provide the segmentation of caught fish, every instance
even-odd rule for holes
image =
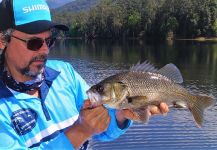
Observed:
[[[161,102],[165,102],[168,106],[188,108],[192,114],[196,123],[198,127],[201,127],[203,122],[203,114],[205,109],[210,106],[214,105],[216,102],[214,97],[205,95],[198,94],[198,95],[191,93],[179,84],[184,82],[181,74],[178,68],[173,64],[168,64],[163,67],[164,68],[158,69],[151,64],[146,61],[144,63],[135,65],[128,71],[122,72],[115,75],[109,77],[103,80],[97,84],[92,86],[87,92],[87,93],[92,105],[95,106],[103,104],[107,107],[117,109],[129,109],[138,114],[141,122],[147,122],[147,115],[142,111],[150,105],[154,105],[158,106]]]

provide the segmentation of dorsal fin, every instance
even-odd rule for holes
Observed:
[[[135,71],[150,72],[155,72],[159,70],[157,69],[151,64],[147,61],[144,62],[140,64],[140,62],[139,62],[135,65],[130,68],[130,71]]]
[[[183,78],[180,71],[174,64],[170,63],[171,64],[168,64],[163,67],[157,71],[155,72],[165,76],[170,79],[174,81],[176,83],[183,83]]]
[[[165,76],[170,79],[176,83],[183,83],[183,79],[180,71],[175,65],[171,63],[166,65],[160,69],[159,70],[156,68],[151,64],[147,61],[144,62],[140,64],[140,62],[139,62],[135,65],[130,68],[130,71],[135,71],[148,72],[157,73],[162,75]]]

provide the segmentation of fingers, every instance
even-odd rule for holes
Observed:
[[[163,114],[164,114],[168,113],[169,109],[168,105],[165,103],[161,103],[160,105],[160,109]]]
[[[82,109],[80,112],[80,117],[79,123],[82,127],[86,129],[88,133],[91,133],[92,135],[101,133],[105,131],[108,127],[110,122],[110,117],[107,109],[102,106],[100,106],[93,108],[88,108],[86,107],[87,105],[88,107],[88,102],[85,102],[83,108],[87,108],[85,109]]]
[[[107,113],[104,111],[106,111],[104,107],[102,106],[97,106],[99,107],[91,108],[87,107],[84,109],[82,109],[80,113],[80,117],[84,117],[86,120],[90,120],[92,121],[96,120],[103,115],[105,114],[103,113]]]
[[[151,115],[161,114],[165,114],[168,113],[169,109],[167,104],[162,102],[162,104],[161,102],[159,106],[157,106],[153,105],[148,107],[149,111],[150,111]]]
[[[98,118],[96,126],[98,126],[98,130],[97,133],[99,133],[103,132],[108,128],[110,121],[110,115],[109,117],[108,113],[105,113]]]
[[[100,120],[100,121],[107,117],[108,116],[108,112],[103,106],[99,106],[99,107],[94,108],[96,112],[94,115],[94,116],[91,117],[95,119],[95,121]]]
[[[147,124],[147,120],[148,122],[150,116],[159,114],[163,114],[163,115],[167,113],[169,110],[168,106],[167,104],[162,102],[159,106],[154,105],[150,105],[150,106],[134,110],[129,109],[119,110],[117,111],[116,115],[116,119],[121,123],[126,119],[128,119],[141,122],[146,122]]]
[[[150,111],[151,115],[161,114],[161,111],[160,110],[157,106],[153,105],[151,106],[149,106],[148,109]]]

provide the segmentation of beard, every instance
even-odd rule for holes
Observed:
[[[47,57],[49,56],[45,55],[41,54],[42,55],[39,55],[35,57],[32,58],[27,66],[21,69],[20,70],[21,73],[26,76],[34,78],[38,76],[39,74],[43,73],[46,61],[47,61]],[[33,62],[37,62],[35,61],[41,61],[44,63],[42,64],[38,65],[37,64],[36,69],[31,69],[31,66]]]

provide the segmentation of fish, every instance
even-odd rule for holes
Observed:
[[[99,105],[103,105],[106,107],[115,109],[119,110],[124,109],[129,109],[136,113],[139,117],[138,122],[147,122],[147,114],[143,112],[148,106],[153,105],[159,106],[161,102],[165,103],[169,106],[176,108],[187,108],[192,114],[196,124],[198,127],[202,127],[204,111],[209,107],[215,105],[216,101],[214,95],[197,94],[193,93],[182,86],[183,78],[179,69],[172,63],[167,64],[163,67],[159,69],[157,68],[149,62],[146,61],[142,63],[138,63],[127,70],[108,77],[104,79],[98,83],[90,87],[86,92],[91,103],[94,107]]]

